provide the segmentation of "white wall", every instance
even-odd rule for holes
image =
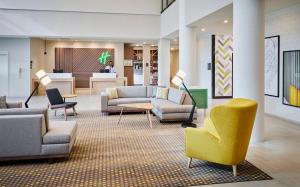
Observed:
[[[76,42],[68,41],[47,41],[46,50],[47,48],[47,55],[45,55],[45,60],[43,68],[48,72],[52,72],[55,66],[55,48],[114,48],[115,50],[115,68],[117,73],[120,77],[124,76],[124,68],[123,64],[124,58],[124,43],[113,43],[93,42],[86,42],[80,41]]]
[[[20,38],[0,38],[0,51],[8,51],[9,55],[8,57],[9,63],[9,95],[7,96],[14,97],[25,97],[29,95],[30,93],[30,69],[29,65],[30,61],[30,39]]]
[[[96,13],[63,12],[18,10],[2,10],[0,12],[0,36],[21,36],[40,37],[71,38],[69,37],[78,38],[91,38],[114,39],[158,39],[160,35],[160,16],[156,15],[144,15],[122,14]]]
[[[211,98],[212,88],[212,74],[211,76],[212,71],[207,69],[208,63],[212,63],[212,34],[208,33],[200,33],[197,38],[197,61],[198,67],[197,65],[198,71],[197,69],[198,75],[198,83],[201,88],[207,88],[208,90],[208,97]]]
[[[161,38],[163,38],[179,30],[179,5],[178,1],[175,1],[172,5],[165,10],[161,16],[160,25],[160,34]]]
[[[161,10],[161,0],[87,0],[89,1],[83,0],[25,0],[27,1],[21,0],[0,0],[0,7],[10,9],[23,9],[44,10],[67,11],[99,12],[114,13],[140,14],[154,14],[159,15]]]
[[[283,51],[292,50],[300,50],[300,37],[299,33],[300,29],[300,4],[274,12],[266,16],[266,26],[265,30],[266,36],[280,35],[280,89],[279,98],[270,97],[265,95],[265,109],[266,113],[296,122],[300,124],[300,108],[290,107],[292,106],[287,106],[282,104],[282,98],[283,92],[282,88],[283,82],[283,76],[282,72],[283,68]]]

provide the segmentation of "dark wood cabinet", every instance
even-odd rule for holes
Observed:
[[[127,77],[127,85],[130,86],[134,85],[134,71],[133,66],[124,66],[124,77]]]

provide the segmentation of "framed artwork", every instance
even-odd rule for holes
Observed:
[[[282,100],[283,104],[300,108],[300,50],[295,50],[291,51],[284,51],[283,54],[283,95]]]
[[[231,35],[212,35],[212,97],[215,98],[232,98],[233,96],[233,39]]]
[[[280,36],[273,36],[269,37],[266,37],[265,40],[265,90],[265,95],[275,97],[279,97],[279,78],[280,58]]]

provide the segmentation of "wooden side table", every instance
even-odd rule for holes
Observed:
[[[64,101],[65,103],[65,99],[68,98],[74,98],[78,96],[75,94],[65,94],[67,95],[62,95]]]

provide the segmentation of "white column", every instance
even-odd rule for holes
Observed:
[[[251,140],[252,143],[263,141],[264,137],[264,0],[233,0],[233,36],[234,42],[233,75],[233,94],[235,98],[241,97],[253,99],[258,102],[258,109]]]
[[[168,39],[160,39],[158,49],[158,85],[165,86],[170,86],[170,40]]]
[[[194,33],[193,29],[190,27],[186,26],[186,6],[187,0],[179,0],[179,69],[185,72],[186,72],[187,76],[186,75],[185,81],[186,85],[195,85],[197,82],[197,78],[196,57],[196,36]]]
[[[148,45],[143,45],[143,85],[149,85],[150,81],[150,46]]]

